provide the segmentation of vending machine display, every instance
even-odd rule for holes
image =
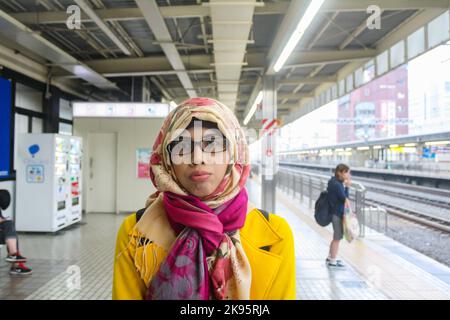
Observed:
[[[81,192],[81,178],[82,180],[81,171],[81,165],[82,143],[81,139],[76,137],[70,138],[69,165],[70,183],[71,205],[71,217],[72,221],[77,221],[81,220],[82,213]]]
[[[55,134],[22,134],[18,136],[18,154],[16,168],[16,227],[17,231],[41,232],[54,232],[82,220],[81,199],[81,176],[82,138]]]

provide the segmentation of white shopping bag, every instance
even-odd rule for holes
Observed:
[[[346,203],[344,210],[343,222],[344,232],[344,236],[346,240],[350,243],[351,242],[358,236],[360,231],[359,228],[359,224],[358,220],[356,216],[352,211],[350,206]]]

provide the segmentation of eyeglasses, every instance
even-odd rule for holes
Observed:
[[[208,153],[211,154],[223,152],[227,150],[227,144],[228,140],[224,137],[212,136],[207,137],[203,137],[203,139],[199,141],[194,141],[188,138],[181,137],[177,140],[171,142],[167,145],[167,149],[170,155],[182,156],[186,155],[191,154],[194,149],[196,145],[200,145],[201,149],[204,153]]]

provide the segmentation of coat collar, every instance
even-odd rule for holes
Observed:
[[[262,247],[271,246],[279,242],[283,239],[276,231],[260,211],[253,207],[249,209],[244,227],[240,231],[241,242],[251,266],[252,278],[250,298],[258,300],[263,299],[270,299],[270,290],[277,275],[282,262],[281,256],[262,249]]]
[[[249,206],[246,220],[244,225],[240,231],[240,235],[248,239],[254,246],[259,248],[272,245],[282,240],[283,239],[264,216],[253,204],[249,203]]]

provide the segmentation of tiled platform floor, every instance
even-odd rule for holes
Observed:
[[[347,266],[345,270],[332,270],[326,267],[325,262],[328,252],[328,242],[323,237],[319,235],[310,227],[304,223],[290,210],[278,200],[276,214],[283,216],[291,226],[294,235],[295,243],[297,274],[297,299],[309,299],[388,299],[381,291],[374,288],[354,270],[351,266]],[[260,185],[251,179],[248,184],[249,198],[255,206],[260,207]]]
[[[89,214],[84,217],[84,222],[55,235],[23,233],[19,234],[21,251],[29,259],[30,265],[33,269],[33,274],[29,276],[13,276],[8,275],[9,265],[4,260],[5,254],[3,249],[0,265],[0,299],[111,299],[111,291],[112,268],[116,233],[125,215],[103,214]]]
[[[287,219],[293,230],[296,244],[297,272],[297,299],[450,299],[450,273],[449,269],[391,240],[379,235],[369,237],[351,244],[343,244],[341,249],[342,257],[347,265],[346,270],[329,270],[325,265],[324,260],[328,251],[328,243],[331,237],[331,230],[318,227],[314,222],[308,208],[304,205],[284,194],[278,191],[277,206],[277,213]],[[0,263],[0,299],[110,299],[113,257],[116,233],[125,215],[101,214],[88,214],[82,223],[56,235],[42,234],[20,234],[22,252],[30,259],[30,264],[34,271],[33,275],[26,277],[12,277],[8,275],[9,266],[4,260],[4,249]],[[250,199],[257,207],[260,203],[260,186],[256,180],[250,180],[248,184]]]
[[[327,283],[326,292],[330,293],[331,299],[371,299],[375,298],[390,299],[450,299],[450,268],[427,257],[420,253],[378,233],[367,230],[367,236],[349,244],[345,241],[341,241],[340,256],[348,267],[350,273],[348,279],[341,270],[328,270],[323,262],[328,252],[328,245],[332,235],[332,227],[323,228],[317,225],[314,220],[312,211],[308,206],[309,199],[305,198],[302,203],[299,199],[278,190],[276,213],[284,217],[290,224],[293,230],[296,243],[297,267],[298,289],[298,299],[321,298],[325,295],[306,294],[310,291],[310,284],[314,289],[318,283]],[[257,179],[251,179],[248,184],[250,199],[256,205],[260,203],[260,185]],[[317,267],[310,271],[303,266],[312,259]],[[318,275],[312,279],[310,275]],[[355,295],[349,292],[358,292]]]

